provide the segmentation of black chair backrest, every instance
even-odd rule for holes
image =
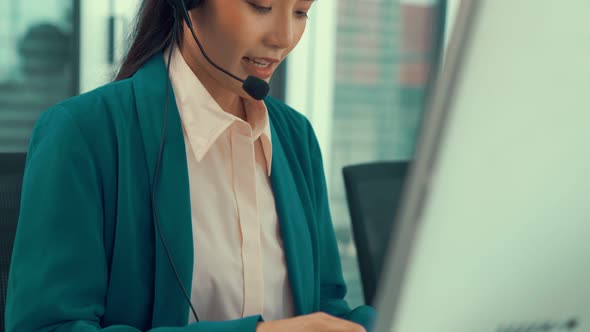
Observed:
[[[349,210],[351,218],[354,241],[357,249],[357,256],[363,288],[365,303],[372,304],[387,251],[394,222],[401,199],[406,176],[409,166],[409,161],[387,161],[343,167],[343,173]]]
[[[4,332],[4,316],[8,275],[9,268],[19,212],[20,202],[20,197],[26,157],[26,153],[0,153],[0,332]]]

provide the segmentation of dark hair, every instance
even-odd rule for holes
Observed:
[[[175,21],[174,10],[169,0],[144,0],[135,19],[134,28],[129,38],[132,42],[113,81],[121,80],[132,76],[143,65],[156,54],[162,51],[172,43],[173,29],[176,29],[176,41],[180,44],[183,34],[183,28],[181,16]]]

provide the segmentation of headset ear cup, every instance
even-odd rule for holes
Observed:
[[[189,10],[193,9],[197,7],[201,4],[202,0],[186,0],[186,4],[187,10]]]

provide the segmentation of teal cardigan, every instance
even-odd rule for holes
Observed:
[[[6,316],[6,332],[59,331],[108,331],[215,332],[236,331],[253,332],[262,316],[255,316],[221,322],[201,322],[188,325],[189,307],[181,291],[155,228],[150,199],[150,193],[162,131],[166,84],[171,88],[160,53],[142,67],[133,77],[106,85],[93,91],[62,102],[42,114],[31,137],[22,191],[21,208],[9,277]],[[271,182],[275,197],[296,316],[321,311],[359,323],[370,330],[376,312],[365,305],[352,310],[343,299],[346,293],[337,246],[330,215],[320,150],[311,126],[305,117],[273,98],[267,97],[265,101],[269,113],[273,153]],[[193,267],[193,243],[187,165],[183,134],[175,99],[171,93],[165,147],[162,159],[156,204],[162,231],[183,284],[190,295]]]

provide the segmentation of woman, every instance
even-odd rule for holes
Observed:
[[[31,138],[23,186],[21,211],[10,272],[6,316],[7,332],[50,331],[273,331],[368,331],[375,312],[367,305],[351,310],[343,298],[346,292],[329,211],[319,146],[307,119],[270,96],[259,102],[243,89],[239,81],[211,65],[197,45],[199,39],[207,55],[221,68],[239,77],[253,76],[268,81],[274,69],[295,46],[303,34],[312,0],[208,0],[185,3],[162,0],[145,0],[141,9],[134,39],[115,82],[60,103],[42,114]],[[183,19],[183,4],[187,6],[196,36]]]

